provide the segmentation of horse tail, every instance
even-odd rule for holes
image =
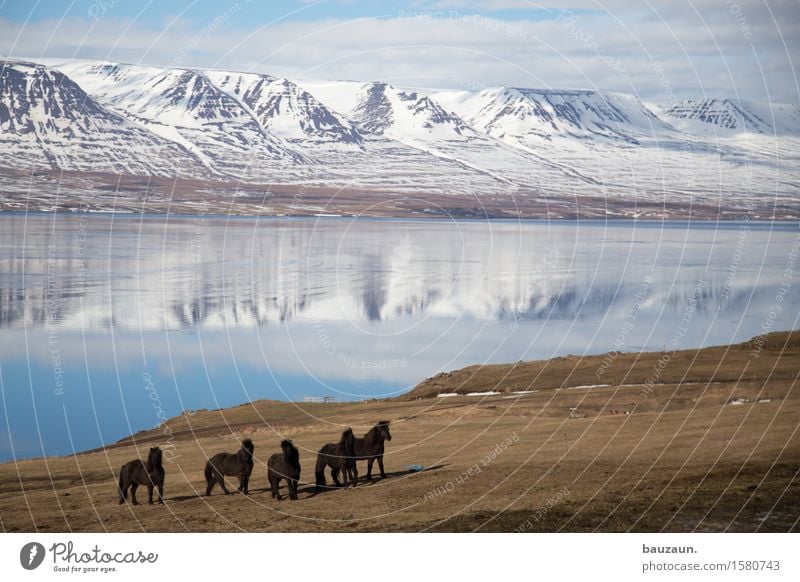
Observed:
[[[320,451],[317,458],[315,470],[315,478],[316,486],[317,490],[326,485],[326,481],[324,473],[324,470],[327,463],[325,457],[321,451]]]
[[[209,460],[206,465],[205,468],[204,473],[207,484],[211,482],[213,477],[213,469],[211,461]]]
[[[121,504],[125,502],[126,498],[126,490],[127,488],[125,482],[125,467],[123,466],[120,471],[120,474],[118,482],[119,502]]]

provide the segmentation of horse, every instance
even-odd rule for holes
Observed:
[[[281,479],[286,479],[289,493],[290,500],[297,500],[297,486],[301,471],[298,449],[293,444],[291,440],[283,440],[281,443],[282,453],[273,454],[269,459],[267,465],[267,478],[271,488],[272,497],[281,500],[282,498],[279,492],[279,486]]]
[[[331,443],[326,444],[319,450],[315,470],[316,491],[320,491],[322,487],[326,485],[324,470],[326,466],[331,466],[331,476],[337,487],[352,485],[356,487],[358,475],[355,461],[354,436],[351,428],[347,428],[342,434],[339,442],[335,444]],[[338,475],[342,470],[344,483],[339,482]]]
[[[152,447],[149,452],[147,462],[137,459],[128,462],[121,467],[118,484],[119,500],[120,505],[127,501],[127,494],[129,486],[133,505],[139,505],[136,496],[136,491],[139,485],[146,485],[148,490],[148,504],[153,505],[153,490],[157,487],[159,504],[164,504],[163,492],[165,476],[165,471],[162,464],[162,450],[158,447]]]
[[[254,446],[250,439],[243,439],[241,449],[236,453],[218,453],[209,459],[205,467],[205,476],[207,487],[205,495],[209,496],[214,485],[219,484],[226,495],[230,494],[225,485],[224,476],[236,476],[239,480],[239,486],[237,490],[245,495],[249,495],[249,480],[254,464],[253,460]]]
[[[367,480],[372,480],[372,471],[373,463],[377,461],[379,467],[381,478],[386,478],[383,461],[384,449],[384,441],[391,441],[392,438],[389,429],[390,421],[381,420],[362,437],[356,437],[354,440],[354,445],[356,461],[367,461]]]
[[[343,463],[341,468],[343,479],[343,483],[345,487],[350,483],[351,483],[353,487],[357,486],[358,474],[356,460],[355,456],[351,456],[355,454],[354,446],[352,450],[352,455],[343,457]],[[353,443],[355,439],[353,436]]]

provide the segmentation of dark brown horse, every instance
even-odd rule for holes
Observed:
[[[282,498],[279,492],[279,485],[281,480],[286,479],[289,493],[290,500],[297,500],[297,486],[301,471],[298,449],[293,444],[291,440],[283,440],[281,443],[282,453],[273,454],[269,459],[267,465],[267,477],[272,493],[272,497],[281,500]]]
[[[208,460],[205,469],[205,476],[207,484],[206,496],[209,496],[214,485],[219,484],[226,495],[230,493],[225,486],[224,476],[234,476],[239,478],[239,486],[237,490],[248,496],[249,479],[254,465],[253,459],[254,445],[250,439],[244,439],[240,450],[236,453],[218,453]]]
[[[351,485],[356,486],[358,476],[355,461],[354,436],[351,428],[347,428],[342,434],[339,442],[326,444],[319,450],[315,470],[316,490],[320,491],[322,487],[326,485],[324,470],[327,466],[331,466],[331,476],[337,487]],[[341,470],[343,474],[344,483],[340,482],[338,477]]]
[[[367,461],[367,472],[366,479],[371,480],[373,463],[377,460],[380,472],[382,478],[386,478],[383,461],[384,451],[384,442],[392,439],[389,429],[390,421],[381,420],[362,437],[356,437],[354,441],[355,454],[357,461]]]
[[[162,450],[158,447],[152,447],[149,452],[147,462],[138,459],[130,461],[121,467],[118,485],[119,497],[119,504],[123,504],[127,499],[127,494],[129,486],[133,505],[139,505],[136,496],[136,491],[139,485],[146,485],[148,490],[148,504],[153,504],[153,491],[157,486],[158,492],[158,503],[163,504],[163,492],[165,473],[162,463]]]

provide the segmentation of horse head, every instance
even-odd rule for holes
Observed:
[[[247,438],[242,441],[242,445],[241,452],[245,458],[253,456],[254,450],[254,445],[251,439]]]
[[[378,428],[378,433],[382,440],[391,441],[392,439],[389,428],[390,421],[382,420],[377,423],[376,427]]]
[[[287,461],[294,465],[299,464],[299,453],[298,449],[294,446],[292,441],[287,439],[281,442],[281,447],[283,451],[284,457]]]
[[[162,463],[163,454],[159,446],[150,448],[148,456],[148,464],[151,469],[161,467]]]

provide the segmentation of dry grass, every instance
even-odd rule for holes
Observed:
[[[117,506],[115,480],[120,464],[167,440],[162,431],[145,432],[109,448],[66,458],[51,458],[0,465],[0,519],[4,531],[513,531],[521,527],[529,531],[797,531],[800,514],[800,434],[800,399],[795,388],[800,365],[800,334],[771,334],[759,358],[751,358],[751,345],[675,353],[651,394],[635,384],[643,382],[657,355],[619,357],[603,378],[608,387],[555,390],[559,387],[597,384],[595,358],[570,358],[519,365],[472,368],[422,383],[412,397],[400,400],[339,404],[298,404],[262,401],[222,411],[200,412],[172,419],[167,426],[174,435],[175,458],[166,464],[166,506]],[[333,441],[344,424],[362,432],[382,417],[391,419],[393,439],[387,446],[387,480],[317,494],[303,485],[298,502],[273,501],[267,489],[264,462],[286,435],[300,447],[304,482],[313,481],[314,452],[325,442]],[[234,450],[244,434],[256,442],[257,467],[251,480],[251,495],[201,497],[205,458],[221,450]],[[521,396],[415,398],[435,392],[530,389],[531,381],[538,392]],[[406,466],[423,465],[428,469],[414,474]],[[736,398],[748,401],[739,405],[727,404]]]

